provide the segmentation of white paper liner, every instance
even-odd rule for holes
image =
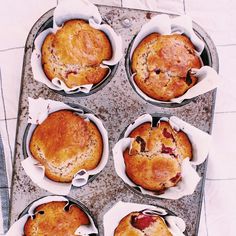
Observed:
[[[192,22],[191,18],[185,15],[172,18],[165,14],[155,16],[147,23],[143,25],[140,31],[135,38],[132,45],[130,52],[130,61],[132,58],[132,56],[135,49],[144,38],[150,34],[156,32],[165,35],[169,35],[174,33],[185,34],[191,41],[195,47],[196,53],[199,57],[204,49],[204,43],[195,33],[192,26]],[[152,98],[148,96],[138,88],[133,78],[135,74],[132,75],[130,79],[134,86],[137,92],[146,100],[151,102],[160,103],[181,103],[185,99],[190,99],[205,93],[214,89],[218,87],[219,83],[220,77],[214,69],[208,66],[204,66],[199,69],[193,68],[192,70],[197,78],[198,78],[198,82],[183,95],[177,98],[172,99],[168,102],[164,101],[160,101]]]
[[[24,235],[24,226],[29,216],[33,216],[34,214],[34,209],[40,205],[42,205],[42,204],[54,201],[65,201],[69,203],[69,201],[67,198],[60,196],[48,196],[43,198],[42,198],[34,202],[30,207],[27,214],[23,216],[12,225],[6,235],[7,236],[20,236]],[[88,236],[88,235],[93,233],[98,234],[98,230],[95,225],[90,215],[89,215],[85,212],[87,215],[89,219],[91,224],[86,226],[87,225],[82,225],[76,230],[75,235],[77,235]]]
[[[79,109],[73,108],[61,102],[49,100],[45,100],[41,98],[35,99],[29,98],[29,118],[28,122],[32,124],[28,132],[26,140],[26,147],[27,153],[29,157],[25,159],[21,162],[24,169],[26,173],[31,179],[35,183],[40,187],[54,194],[65,195],[69,194],[72,185],[78,187],[85,185],[88,181],[89,176],[95,175],[102,171],[108,161],[109,153],[108,134],[101,121],[92,114],[83,114],[83,111]],[[29,143],[33,132],[37,125],[42,123],[47,117],[49,113],[64,109],[72,110],[79,114],[87,120],[91,120],[95,124],[99,130],[102,136],[103,142],[103,152],[101,160],[97,167],[95,169],[86,171],[87,170],[79,170],[73,179],[71,183],[64,183],[56,182],[51,180],[45,176],[45,169],[38,161],[33,158],[29,149]]]
[[[168,214],[166,210],[162,208],[149,205],[139,204],[135,203],[131,203],[119,201],[105,214],[103,218],[104,230],[104,236],[109,236],[114,235],[114,232],[116,228],[119,224],[120,220],[132,212],[141,211],[146,209],[160,212],[160,216],[165,218],[168,224],[168,227],[173,236],[184,236],[183,232],[185,231],[186,225],[184,221],[180,218],[176,216],[169,216],[171,215],[166,216],[164,216]]]
[[[85,0],[64,0],[60,1],[54,12],[53,19],[53,28],[47,29],[39,34],[36,38],[34,44],[34,49],[32,53],[31,60],[32,71],[34,76],[34,79],[45,84],[51,89],[59,91],[63,90],[66,94],[71,94],[79,92],[85,93],[89,93],[93,85],[94,84],[88,84],[74,87],[70,88],[61,80],[58,78],[54,78],[51,82],[47,77],[44,72],[42,65],[41,58],[41,49],[44,41],[47,35],[51,33],[55,33],[59,29],[60,29],[64,22],[73,19],[83,19],[88,21],[91,27],[98,29],[104,32],[110,40],[113,52],[111,60],[104,60],[101,65],[103,67],[105,65],[109,66],[116,65],[121,59],[123,55],[122,48],[122,40],[121,36],[116,34],[114,30],[107,24],[102,24],[102,19],[97,7],[89,1]],[[103,80],[103,81],[110,75],[111,71],[109,67],[109,72]]]
[[[190,141],[192,145],[193,153],[193,157],[191,161],[187,158],[184,159],[181,165],[181,173],[182,179],[178,182],[176,186],[169,188],[162,194],[158,195],[153,191],[149,191],[137,185],[130,180],[126,174],[125,169],[125,165],[123,156],[123,152],[131,146],[132,139],[128,137],[131,131],[143,123],[148,122],[152,122],[152,116],[149,114],[144,114],[135,120],[133,124],[129,125],[124,135],[124,138],[120,139],[116,144],[113,149],[113,154],[115,169],[118,175],[124,182],[132,187],[138,187],[142,193],[160,198],[173,199],[178,199],[184,196],[193,194],[195,190],[197,185],[201,179],[195,169],[194,166],[198,165],[204,162],[207,157],[210,147],[211,139],[210,135],[191,125],[174,116],[169,117],[171,118],[162,117],[159,121],[160,122],[161,120],[168,121],[170,124],[176,131],[181,130],[187,134]]]

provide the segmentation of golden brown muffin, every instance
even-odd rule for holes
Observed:
[[[121,220],[115,231],[114,236],[172,236],[172,235],[164,221],[160,216],[156,215],[145,214],[141,212],[132,212]]]
[[[102,61],[111,59],[112,55],[112,48],[109,40],[105,34],[101,31],[93,28],[84,20],[69,20],[54,34],[50,34],[46,37],[42,47],[42,63],[44,72],[50,81],[55,77],[60,79],[70,88],[86,84],[98,84],[107,74],[109,69],[100,67]]]
[[[90,121],[87,121],[74,112],[67,110],[62,110],[50,114],[41,124],[37,126],[32,135],[29,147],[34,158],[40,162],[45,168],[45,175],[50,179],[59,182],[71,182],[75,174],[81,169],[90,170],[96,168],[101,159],[103,150],[103,144],[102,137],[98,129],[94,123]]]
[[[34,211],[34,217],[28,217],[27,221],[24,226],[24,236],[52,236],[54,235],[59,236],[74,236],[76,229],[83,225],[89,225],[90,223],[88,216],[78,207],[76,205],[72,205],[68,208],[65,208],[67,202],[62,201],[60,202],[51,202],[43,204],[37,207]]]
[[[177,132],[172,128],[168,122],[162,121],[155,127],[151,127],[151,124],[147,122],[142,124],[133,130],[129,136],[133,139],[130,149],[126,149],[124,152],[124,160],[126,168],[126,174],[137,185],[160,194],[164,192],[168,188],[176,185],[181,179],[181,163],[183,159],[187,157],[192,158],[192,146],[186,134],[181,131]]]
[[[197,78],[190,73],[191,68],[201,68],[201,62],[199,58],[195,53],[193,44],[186,36],[177,34],[169,35],[161,35],[157,33],[152,33],[141,41],[135,50],[132,56],[132,72],[135,73],[134,80],[137,85],[145,94],[154,99],[162,101],[169,101],[173,98],[176,98],[182,95],[197,82]]]

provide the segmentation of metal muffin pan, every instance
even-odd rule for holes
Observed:
[[[197,23],[193,22],[193,29],[197,36],[204,42],[205,46],[203,51],[200,56],[201,61],[204,66],[208,66],[213,67],[217,72],[219,67],[218,62],[218,57],[217,53],[212,53],[216,51],[216,49],[213,42],[212,41],[209,37],[205,37],[205,32]],[[134,85],[134,83],[131,79],[132,74],[131,67],[130,53],[134,40],[137,35],[135,35],[129,45],[126,56],[125,57],[125,65],[127,76],[132,87],[135,91],[141,98],[145,100],[140,93],[138,93]],[[180,103],[164,103],[160,101],[159,102],[147,101],[148,102],[154,105],[162,107],[166,107],[170,108],[173,107],[173,108],[185,105],[189,103],[195,99],[196,98],[192,98],[190,99],[186,99]]]
[[[174,115],[204,131],[210,133],[213,119],[215,99],[215,90],[199,96],[191,102],[183,106],[174,108],[161,107],[148,103],[138,96],[131,86],[127,78],[125,68],[125,55],[121,60],[115,74],[110,82],[94,94],[84,97],[73,96],[71,97],[62,95],[54,92],[45,85],[34,80],[31,67],[30,61],[35,37],[43,25],[49,21],[53,14],[53,9],[43,15],[35,24],[31,30],[26,42],[23,68],[22,73],[21,95],[19,105],[18,123],[17,128],[15,158],[12,192],[11,207],[10,212],[11,224],[15,221],[20,213],[28,203],[40,197],[51,194],[40,188],[32,182],[30,178],[26,175],[21,165],[21,161],[24,157],[22,150],[22,141],[28,118],[28,97],[50,99],[83,106],[94,112],[103,122],[104,126],[108,132],[109,138],[110,154],[108,163],[101,173],[92,181],[80,188],[73,188],[68,196],[82,201],[90,210],[97,220],[101,236],[103,233],[103,215],[119,200],[127,202],[155,205],[169,209],[186,222],[188,235],[193,236],[197,235],[200,217],[202,198],[206,168],[206,162],[197,167],[198,173],[202,178],[195,191],[191,196],[187,196],[178,200],[158,199],[153,199],[138,195],[125,186],[123,182],[115,173],[112,155],[112,149],[119,138],[123,130],[138,117],[144,113],[157,113],[161,116],[166,115]],[[133,38],[141,28],[143,24],[150,20],[150,15],[155,15],[161,13],[150,12],[138,10],[103,6],[98,6],[101,14],[117,33],[121,35],[123,40],[124,55],[127,54],[128,47]],[[208,35],[201,29],[197,27],[196,28],[206,42],[210,52],[209,63],[212,63],[212,67],[218,70],[218,59],[215,47]],[[128,16],[132,23],[130,27],[123,27],[122,21]]]
[[[79,201],[67,196],[61,196],[67,199],[68,201],[68,206],[75,205],[77,206],[82,210],[88,215],[90,216],[93,221],[96,228],[98,229],[98,226],[96,221],[94,217],[89,210],[84,204]],[[33,201],[28,205],[26,207],[20,214],[18,218],[19,219],[25,215],[28,214],[28,211],[30,207],[31,207],[33,203],[45,197],[43,196]],[[99,233],[97,234],[91,234],[88,236],[95,236],[99,235]],[[57,195],[49,195],[53,197],[55,196],[59,196]]]

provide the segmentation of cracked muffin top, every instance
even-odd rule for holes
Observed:
[[[152,33],[142,40],[135,50],[132,56],[131,69],[134,74],[134,81],[141,90],[144,93],[151,98],[162,101],[169,101],[182,95],[190,88],[197,83],[197,79],[191,72],[191,68],[201,68],[201,63],[200,58],[196,55],[194,46],[190,40],[186,36],[178,34],[166,35],[161,35],[157,33]]]
[[[42,63],[43,69],[48,79],[51,80],[56,77],[61,80],[70,88],[87,84],[97,84],[106,76],[109,70],[101,67],[102,61],[111,59],[112,55],[112,48],[109,40],[105,33],[92,27],[84,20],[69,20],[54,34],[47,35],[41,49],[42,53]]]
[[[133,140],[130,148],[125,150],[123,154],[124,156],[125,168],[127,176],[137,185],[147,190],[154,191],[158,194],[162,194],[166,189],[176,185],[181,179],[181,164],[184,158],[192,158],[192,146],[186,134],[181,131],[176,131],[171,127],[169,123],[165,121],[161,121],[157,127],[151,127],[151,123],[146,122],[137,127],[130,133],[129,137],[134,139]]]
[[[24,226],[24,235],[27,236],[53,235],[62,236],[74,236],[77,229],[82,225],[89,225],[90,223],[88,216],[77,206],[73,204],[69,206],[67,202],[61,201],[54,201],[39,205],[34,211],[33,217],[29,216]]]
[[[139,236],[172,236],[172,234],[169,230],[164,220],[159,216],[155,214],[146,214],[141,211],[142,212],[133,212],[124,217],[119,223],[115,231],[114,236],[122,236],[126,235]]]
[[[50,114],[41,124],[40,124],[35,128],[30,141],[29,148],[32,155],[39,163],[45,167],[45,175],[51,180],[59,182],[71,182],[75,174],[80,170],[84,169],[88,171],[97,167],[101,159],[103,150],[103,144],[102,137],[96,125],[92,121],[88,121],[72,111],[66,110],[61,110]]]

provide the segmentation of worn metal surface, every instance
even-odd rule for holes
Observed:
[[[211,130],[215,96],[215,91],[202,95],[185,105],[177,108],[161,108],[148,103],[141,99],[132,88],[127,78],[125,71],[125,56],[121,61],[115,75],[107,85],[97,92],[89,96],[83,97],[65,97],[51,90],[44,85],[34,80],[30,64],[31,55],[34,38],[41,26],[52,16],[53,9],[44,15],[33,27],[26,42],[22,79],[22,88],[19,109],[18,131],[16,141],[16,148],[14,172],[11,208],[11,224],[15,221],[22,210],[32,201],[42,196],[49,195],[50,193],[37,187],[25,173],[20,163],[23,158],[22,147],[22,138],[27,124],[28,102],[28,97],[36,98],[41,97],[47,99],[52,99],[68,103],[79,104],[88,108],[94,112],[104,123],[109,135],[110,153],[109,161],[106,167],[94,180],[83,187],[79,188],[73,188],[69,196],[81,201],[91,210],[98,222],[101,234],[103,236],[103,230],[102,219],[104,214],[113,204],[119,200],[158,205],[165,207],[172,211],[184,219],[187,224],[188,235],[192,236],[197,235],[198,226],[200,215],[202,196],[204,180],[201,181],[193,195],[184,197],[178,200],[151,199],[136,194],[125,186],[121,179],[115,173],[112,157],[112,148],[123,130],[140,115],[146,112],[151,113],[158,113],[175,115],[195,126],[207,132]],[[139,30],[143,23],[147,22],[152,14],[158,14],[144,11],[101,6],[99,8],[102,15],[117,32],[122,35],[124,48],[124,53],[126,53],[128,45],[134,36]],[[199,32],[205,41],[211,53],[210,64],[218,71],[218,60],[215,48],[208,36],[203,32],[201,28],[195,25],[195,29]],[[132,22],[131,26],[126,29],[122,23],[122,18],[128,16]],[[198,173],[203,177],[206,170],[206,162],[198,168]]]

